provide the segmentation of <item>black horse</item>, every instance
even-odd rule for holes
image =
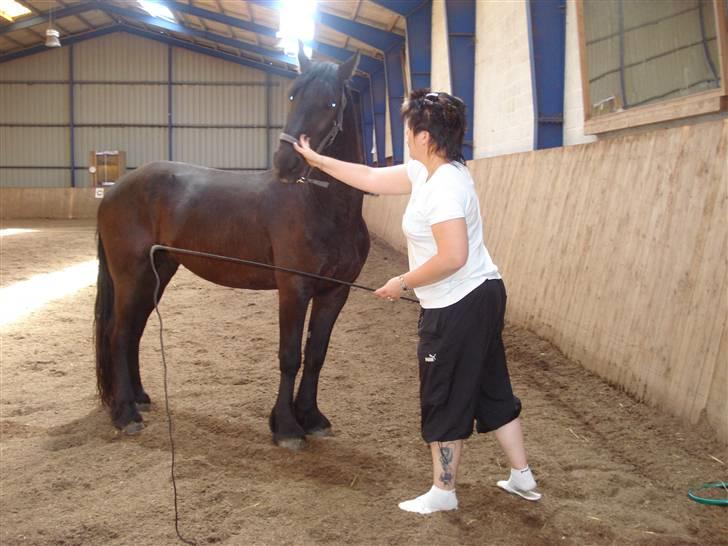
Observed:
[[[98,249],[99,267],[95,313],[95,334],[97,381],[102,402],[109,407],[114,426],[130,434],[144,427],[139,410],[147,408],[151,400],[142,387],[139,365],[139,344],[148,318],[153,309],[154,276],[149,257],[150,246],[157,244],[272,264],[350,282],[357,278],[369,252],[369,234],[361,213],[363,193],[314,170],[312,178],[331,182],[328,187],[296,182],[305,172],[306,164],[289,142],[303,133],[310,136],[313,147],[324,146],[327,155],[353,162],[363,162],[360,133],[348,83],[358,61],[356,56],[339,66],[331,63],[313,63],[301,52],[299,58],[301,73],[290,87],[290,106],[284,132],[274,158],[275,169],[254,175],[222,171],[187,164],[161,161],[149,163],[124,176],[104,197],[98,211]],[[222,286],[279,291],[279,344],[280,378],[279,393],[269,421],[275,443],[289,448],[301,447],[306,434],[329,435],[332,426],[317,406],[318,382],[334,324],[348,296],[350,287],[299,275],[167,251],[155,253],[161,293],[181,264],[199,276]],[[306,312],[312,302],[301,383],[294,401],[294,383],[301,364],[301,344]]]

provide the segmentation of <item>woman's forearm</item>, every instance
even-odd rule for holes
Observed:
[[[366,165],[342,161],[328,156],[319,155],[316,159],[316,167],[333,177],[355,188],[366,192],[377,193],[376,189],[373,187],[375,184],[374,169]]]
[[[465,264],[461,260],[453,256],[449,256],[440,254],[436,254],[421,266],[406,273],[402,277],[407,288],[417,288],[438,282],[450,276],[459,270]]]

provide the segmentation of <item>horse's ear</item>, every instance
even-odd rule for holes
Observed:
[[[349,80],[354,73],[358,65],[360,57],[360,53],[358,52],[338,67],[338,76],[340,81],[345,81]]]
[[[302,41],[298,40],[299,49],[298,53],[298,57],[300,73],[306,72],[310,69],[311,65],[310,59],[306,55],[304,49],[304,45]]]

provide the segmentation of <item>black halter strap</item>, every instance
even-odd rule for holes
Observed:
[[[342,97],[336,117],[333,122],[333,126],[322,140],[316,149],[316,153],[320,153],[328,147],[333,142],[340,132],[343,132],[343,116],[347,104],[345,88],[342,92]],[[324,188],[328,188],[330,182],[308,178],[313,168],[312,166],[308,165],[306,170],[303,175],[296,180],[297,183],[304,183],[308,182]],[[293,144],[298,144],[298,139],[282,131],[279,136],[279,140]]]

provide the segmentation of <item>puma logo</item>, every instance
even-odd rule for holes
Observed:
[[[426,357],[425,357],[424,361],[428,363],[433,363],[436,361],[437,355],[435,354],[430,354]]]

